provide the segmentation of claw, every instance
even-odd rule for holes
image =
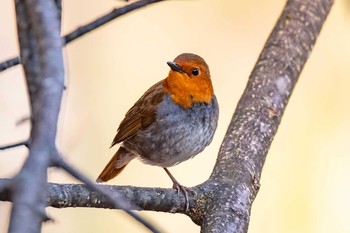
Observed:
[[[186,202],[186,207],[185,211],[187,212],[189,209],[189,202],[188,191],[191,192],[195,192],[189,188],[182,185],[177,181],[167,168],[164,168],[164,169],[170,178],[173,182],[173,187],[176,191],[177,189],[178,194],[180,194],[180,191],[184,194]]]
[[[177,191],[179,195],[180,191],[184,194],[186,202],[186,207],[185,211],[187,212],[189,209],[189,202],[188,191],[187,193],[188,189],[188,188],[184,186],[180,185],[177,181],[177,183],[173,183],[173,188],[177,190]]]

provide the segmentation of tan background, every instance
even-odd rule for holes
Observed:
[[[68,88],[63,101],[59,128],[58,145],[68,161],[94,180],[117,148],[108,149],[117,127],[128,109],[149,86],[166,76],[169,69],[165,62],[184,52],[194,52],[204,57],[210,66],[214,86],[220,105],[220,117],[218,129],[213,142],[204,152],[195,158],[170,169],[182,184],[189,186],[199,184],[207,179],[215,162],[216,155],[237,102],[244,88],[251,70],[286,1],[266,0],[240,1],[223,0],[219,1],[200,0],[194,1],[177,1],[173,0],[156,4],[118,19],[107,25],[68,45],[65,50],[67,81]],[[350,138],[350,22],[348,1],[338,0],[334,6],[293,94],[276,137],[267,158],[262,177],[261,188],[253,207],[249,232],[319,233],[326,232],[350,232]],[[147,232],[144,228],[119,211],[88,209],[70,209],[58,210],[48,207],[48,213],[56,222],[44,224],[43,233],[70,232]],[[28,138],[29,123],[16,126],[17,121],[28,115],[28,101],[21,67],[16,67],[0,74],[0,144],[6,144]],[[111,0],[75,0],[64,1],[63,30],[65,34],[124,3]],[[118,178],[109,183],[144,186],[171,187],[171,181],[160,168],[143,165],[138,161],[133,161]],[[0,1],[0,61],[18,54],[13,1]],[[199,232],[199,227],[193,224],[187,216],[141,211],[141,215],[153,222],[166,232]],[[24,147],[0,153],[0,177],[12,177],[18,170],[28,152]],[[49,171],[50,181],[67,183],[77,182],[56,168]],[[6,230],[9,213],[9,204],[0,203],[0,233]]]

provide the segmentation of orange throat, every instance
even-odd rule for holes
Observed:
[[[195,103],[204,103],[208,104],[211,103],[213,95],[213,88],[210,77],[204,78],[189,78],[191,77],[181,75],[177,73],[173,73],[164,80],[163,84],[164,92],[169,93],[173,101],[184,108],[189,108]]]

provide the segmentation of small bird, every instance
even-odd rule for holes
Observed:
[[[143,162],[147,164],[159,166],[164,169],[173,182],[173,186],[177,191],[181,190],[185,196],[186,200],[186,212],[189,207],[188,195],[185,187],[179,184],[167,168],[180,163],[193,157],[205,149],[211,142],[217,127],[219,108],[213,89],[210,75],[209,68],[204,59],[197,55],[189,53],[183,53],[176,57],[173,62],[167,62],[170,68],[168,76],[148,89],[126,114],[124,119],[120,124],[111,146],[121,143],[120,147],[106,166],[97,179],[97,182],[105,182],[113,178],[119,174],[132,159],[138,158]]]

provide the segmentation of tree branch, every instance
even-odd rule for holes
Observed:
[[[94,185],[105,192],[112,194],[113,199],[122,197],[128,200],[123,208],[138,210],[146,210],[173,213],[184,213],[184,204],[185,200],[183,196],[178,194],[175,189],[139,187],[127,186],[99,185]],[[120,209],[114,206],[108,197],[101,195],[101,191],[96,191],[95,188],[91,188],[84,184],[66,184],[48,183],[48,190],[47,205],[53,207],[58,208],[81,207],[103,208],[110,209]],[[11,201],[10,190],[0,191],[0,201]],[[4,187],[10,183],[12,179],[0,179],[0,187]],[[194,202],[194,198],[192,195],[189,202]]]
[[[334,1],[332,0],[289,0],[286,5],[284,10],[266,43],[251,74],[246,88],[238,104],[220,149],[216,164],[210,179],[213,185],[217,184],[220,188],[213,188],[214,195],[227,197],[214,199],[206,208],[201,232],[247,232],[250,216],[251,207],[259,189],[260,178],[265,159],[292,92],[304,65],[310,54],[317,37]]]
[[[64,45],[69,43],[74,40],[100,27],[114,19],[124,15],[132,11],[146,6],[154,3],[163,1],[165,0],[140,0],[120,8],[114,9],[109,13],[85,25],[80,27],[73,31],[69,33],[63,37]],[[17,56],[1,63],[0,64],[0,72],[17,65],[21,63],[21,60],[19,56]],[[61,10],[61,5],[58,5],[58,9]]]
[[[22,146],[28,146],[29,141],[27,139],[26,141],[22,141],[20,142],[7,145],[3,146],[0,146],[0,150],[5,150],[14,148]]]
[[[77,179],[81,181],[87,185],[83,185],[85,188],[91,190],[93,195],[89,198],[94,198],[95,201],[97,199],[93,197],[96,195],[103,198],[105,202],[110,206],[115,209],[120,209],[124,211],[129,215],[142,224],[151,231],[155,233],[160,233],[152,224],[145,220],[137,214],[131,211],[131,209],[141,210],[135,203],[134,203],[117,192],[111,192],[111,190],[102,188],[77,170],[67,163],[62,159],[59,159],[55,162],[55,166],[63,169]],[[58,158],[61,158],[61,155],[57,155]],[[64,191],[61,191],[60,194],[64,193]],[[75,199],[76,201],[80,199]],[[75,198],[71,196],[73,199]],[[83,198],[87,198],[86,196]]]
[[[9,68],[16,66],[21,63],[20,57],[18,56],[16,57],[14,57],[9,59],[5,61],[0,63],[0,72],[7,70]]]
[[[9,228],[9,232],[14,233],[26,232],[33,233],[40,231],[42,222],[48,219],[45,212],[46,200],[46,192],[37,192],[47,186],[47,169],[50,165],[52,152],[55,150],[55,141],[56,135],[58,114],[63,90],[64,76],[62,52],[62,43],[57,15],[57,8],[52,0],[28,0],[26,1],[16,0],[16,13],[19,36],[20,48],[30,96],[31,103],[32,121],[31,138],[29,154],[20,172],[12,181],[9,187],[13,203]]]
[[[68,34],[63,37],[65,44],[66,44],[82,36],[87,33],[92,31],[116,18],[124,15],[132,11],[146,6],[155,3],[165,0],[140,0],[120,8],[114,9],[109,13],[93,21],[92,22],[80,27]]]

